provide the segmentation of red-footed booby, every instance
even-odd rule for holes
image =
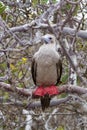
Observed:
[[[51,97],[58,94],[58,89],[55,85],[58,83],[59,83],[61,77],[62,69],[62,65],[59,53],[57,52],[56,45],[56,40],[55,36],[50,34],[45,34],[47,35],[42,36],[42,41],[43,39],[44,43],[34,55],[33,57],[31,69],[32,75],[33,80],[35,85],[38,86],[34,92],[33,91],[33,96],[36,97],[40,97],[41,101],[42,110],[44,111],[46,107],[47,108],[50,104],[50,101]]]

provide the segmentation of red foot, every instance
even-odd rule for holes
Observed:
[[[38,86],[34,92],[33,91],[33,96],[36,97],[40,97],[46,95],[44,94],[49,94],[51,96],[57,95],[59,92],[57,86],[51,86],[45,87],[39,86],[39,88]]]

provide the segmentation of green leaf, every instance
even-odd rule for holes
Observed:
[[[7,92],[5,92],[4,97],[5,102],[7,99],[9,99],[9,93]]]
[[[41,4],[47,4],[48,0],[41,0]],[[52,3],[56,3],[58,1],[56,0],[52,0]]]
[[[41,4],[47,4],[48,0],[41,0]]]
[[[23,74],[21,70],[18,75],[19,78],[22,78]]]
[[[64,127],[62,126],[60,126],[56,129],[59,130],[64,130]]]
[[[38,3],[38,0],[33,0],[32,2],[35,7]]]
[[[3,2],[0,2],[0,14],[1,14],[5,11],[6,7]]]
[[[62,76],[62,83],[66,83],[68,80],[68,74],[66,72],[66,74]]]

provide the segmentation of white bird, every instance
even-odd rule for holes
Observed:
[[[42,109],[44,112],[44,109],[48,107],[50,103],[51,96],[56,95],[58,94],[58,90],[56,86],[54,86],[58,83],[59,83],[61,77],[62,69],[62,65],[60,57],[60,55],[57,51],[56,46],[56,40],[55,36],[50,34],[47,34],[43,36],[42,39],[44,42],[44,43],[34,55],[33,57],[31,69],[32,75],[33,80],[36,86],[38,86],[34,92],[33,95],[39,97],[40,97],[41,101]]]

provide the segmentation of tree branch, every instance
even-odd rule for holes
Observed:
[[[51,100],[50,105],[50,107],[56,106],[63,103],[67,102],[69,99],[69,97],[67,97],[63,98],[54,100]],[[40,101],[38,101],[28,104],[27,108],[29,109],[33,109],[39,107],[37,108],[41,107],[41,105]]]
[[[20,32],[27,31],[32,27],[33,29],[38,28],[39,29],[40,28],[44,29],[42,28],[47,29],[47,28],[50,29],[48,24],[41,24],[40,22],[40,25],[36,25],[38,24],[34,21],[28,24],[22,25],[17,27],[13,27],[9,29],[13,32],[18,32],[22,31]],[[66,27],[64,27],[62,33],[65,35],[70,35],[74,37],[74,35],[76,31],[77,30],[72,28]],[[83,39],[87,40],[87,31],[81,30],[80,29],[77,33],[77,36]],[[55,28],[58,26],[55,24],[51,26],[54,28]]]
[[[4,91],[13,92],[11,93],[15,92],[20,95],[22,95],[26,97],[32,96],[32,91],[33,93],[34,89],[27,89],[15,87],[16,88],[11,87],[11,85],[9,84],[5,84],[7,83],[0,82],[0,89]],[[87,88],[85,88],[78,86],[70,85],[66,84],[68,85],[63,85],[59,87],[58,88],[59,94],[64,93],[75,93],[79,95],[84,94],[86,94],[87,92]],[[50,107],[56,106],[61,104],[64,103],[65,103],[70,100],[70,96],[67,96],[67,97],[59,99],[54,100],[56,99],[51,100],[50,105]],[[26,108],[28,109],[32,109],[41,107],[41,105],[40,101],[36,101],[34,102],[29,102],[29,103]],[[23,106],[22,102],[21,105],[20,102],[15,103],[16,102],[14,102],[10,104],[13,104],[14,103],[16,105],[18,105],[19,103],[19,106]]]
[[[26,97],[27,97],[31,96],[33,91],[35,90],[33,89],[29,89],[14,87],[16,88],[11,87],[11,85],[3,82],[0,82],[0,89],[4,91],[12,92],[16,92],[20,95],[22,95]],[[83,94],[87,93],[87,88],[85,88],[78,86],[70,85],[66,84],[66,85],[59,86],[58,88],[59,94],[64,93],[72,93]]]

